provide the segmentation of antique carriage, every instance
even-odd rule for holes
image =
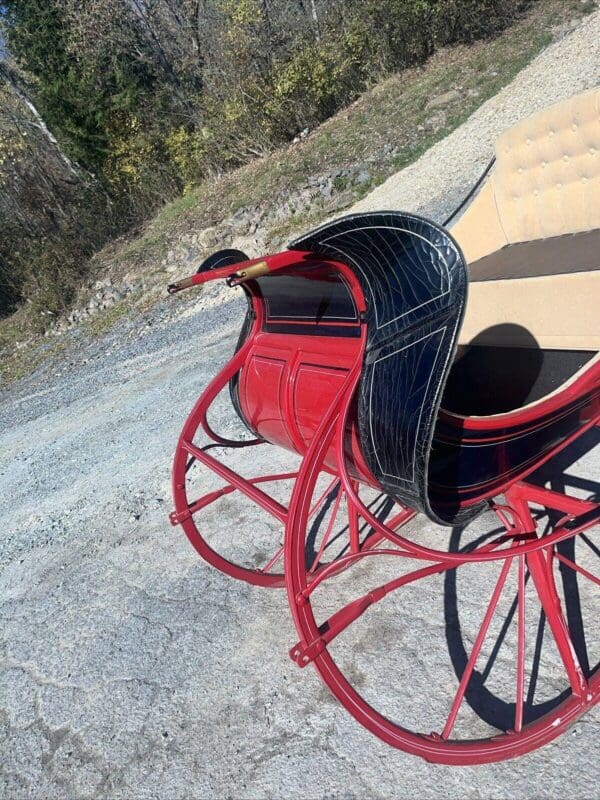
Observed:
[[[208,259],[195,275],[169,287],[171,292],[219,279],[244,289],[249,304],[234,357],[201,394],[181,433],[174,460],[172,524],[180,524],[199,554],[223,572],[257,586],[285,587],[299,639],[289,654],[301,668],[311,662],[334,694],[358,721],[391,745],[436,762],[462,764],[495,761],[528,752],[557,736],[600,698],[600,676],[590,648],[600,600],[600,579],[578,548],[600,555],[590,533],[600,518],[600,505],[589,483],[574,494],[547,484],[558,454],[589,440],[600,421],[600,91],[595,90],[558,104],[522,122],[498,139],[494,168],[452,231],[418,215],[388,211],[348,216],[326,224],[295,241],[286,252],[251,261],[237,251],[223,251]],[[399,612],[418,630],[402,592],[435,576],[454,576],[476,567],[488,569],[479,624],[450,684],[446,714],[432,733],[397,717],[397,709],[377,709],[336,658],[335,641],[386,596],[400,597]],[[224,556],[202,530],[205,510],[234,492],[242,493],[284,529],[284,543],[258,566]],[[472,702],[487,677],[475,668],[507,594],[512,598],[499,632],[504,640],[510,627],[514,651],[507,668],[512,699],[505,720],[489,719],[498,729],[487,735],[461,735],[455,727],[463,704]],[[273,444],[301,456],[298,468],[246,479],[214,453]],[[553,696],[535,707],[530,694],[540,668],[529,638],[528,618],[535,606],[554,646]],[[386,561],[386,579],[359,596],[317,611],[319,589],[339,575],[350,588],[357,565]],[[206,416],[211,404],[225,388],[248,434],[234,440],[214,431]],[[205,466],[222,480],[222,485],[198,498],[190,496],[191,465]],[[501,527],[462,544],[458,534],[486,510]],[[276,498],[275,486],[290,487],[287,502]],[[591,620],[592,633],[582,634],[582,615]],[[577,591],[579,614],[564,592]],[[404,676],[405,693],[412,694],[411,677]],[[197,441],[202,432],[210,442],[206,447]]]

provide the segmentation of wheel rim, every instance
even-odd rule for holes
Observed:
[[[445,566],[441,562],[424,565],[405,553],[402,562],[412,559],[416,570],[423,573],[412,580],[401,576],[396,590],[401,614],[411,607],[400,596],[408,587],[423,584],[435,574],[443,575],[446,584],[463,571],[483,568],[493,573],[471,643],[460,657],[454,659],[456,679],[449,692],[449,700],[439,727],[430,728],[434,733],[412,728],[376,708],[372,698],[363,687],[353,686],[353,663],[340,665],[336,647],[362,615],[362,611],[335,637],[323,644],[344,613],[351,617],[360,604],[377,606],[362,595],[331,614],[319,617],[314,607],[319,590],[307,580],[305,565],[305,507],[313,493],[312,481],[319,458],[316,450],[311,459],[317,463],[304,465],[293,497],[287,535],[288,598],[300,640],[290,654],[301,667],[311,661],[335,696],[359,722],[390,745],[437,763],[470,764],[502,760],[531,751],[559,735],[600,698],[600,672],[594,663],[582,663],[581,648],[574,644],[576,621],[573,614],[564,615],[561,607],[550,620],[551,605],[557,595],[556,576],[560,569],[563,582],[576,580],[587,586],[586,597],[593,593],[598,600],[599,569],[594,574],[572,557],[575,543],[584,545],[589,535],[581,533],[581,526],[569,537],[563,520],[548,530],[564,532],[561,544],[553,538],[548,547],[542,537],[536,550],[528,543],[526,553],[476,565],[465,550],[465,561]],[[516,586],[516,604],[511,621],[516,645],[512,683],[513,701],[511,729],[490,731],[485,737],[462,737],[461,716],[466,708],[478,714],[473,698],[473,685],[481,676],[476,665],[490,644],[486,640],[503,596],[513,582]],[[540,654],[537,662],[525,624],[536,615],[534,599],[547,616],[546,635],[550,642],[564,638],[557,652],[572,648],[574,657],[560,656],[563,687],[548,701],[534,702],[535,688],[530,700],[532,674],[538,670],[534,683],[539,682]],[[511,551],[529,540],[516,537]],[[390,547],[381,548],[381,558],[390,558]],[[483,722],[497,725],[498,721],[480,716]],[[389,639],[382,650],[382,658],[386,659]],[[372,551],[369,560],[377,561],[377,551]]]
[[[244,531],[235,525],[227,514],[219,513],[221,501],[240,497],[236,487],[224,479],[216,482],[208,492],[204,479],[211,475],[211,470],[198,462],[189,451],[189,444],[194,442],[205,417],[207,404],[205,398],[208,390],[200,398],[190,413],[182,429],[174,456],[172,478],[174,511],[171,515],[171,524],[180,524],[190,542],[202,558],[224,574],[247,583],[268,588],[279,588],[284,586],[284,576],[280,570],[282,554],[276,559],[277,550],[255,566],[249,566],[254,560],[250,552],[243,553],[243,546],[250,544]],[[258,487],[264,485],[266,489],[272,481],[293,479],[297,473],[293,471],[283,472],[278,475],[249,478],[249,482]],[[269,527],[274,541],[282,537],[282,525],[274,519]],[[266,513],[260,516],[261,522],[270,523],[270,517]],[[210,444],[201,449],[205,452],[216,445]],[[202,478],[200,484],[195,485],[194,476]]]
[[[271,530],[274,543],[279,539],[279,544],[266,544],[259,565],[250,568],[239,551],[224,553],[215,540],[219,534],[202,532],[202,515],[205,510],[222,499],[234,495],[237,502],[240,493],[231,483],[225,483],[209,492],[198,496],[198,489],[192,492],[191,481],[192,470],[197,466],[186,443],[193,442],[201,423],[202,415],[195,407],[184,426],[175,453],[173,469],[173,495],[175,509],[171,517],[173,522],[180,523],[188,539],[203,559],[222,572],[238,580],[266,588],[281,588],[285,586],[285,576],[281,569],[283,564],[284,546],[281,541],[283,537],[283,524],[271,519]],[[331,535],[335,524],[344,512],[345,493],[340,488],[340,479],[326,470],[321,470],[317,478],[319,482],[318,496],[308,512],[308,520],[322,520],[328,526],[329,534],[317,549],[306,548],[305,557],[309,581],[334,575],[347,567],[343,556],[347,553],[369,550],[377,545],[382,537],[378,534],[363,536],[346,513],[345,530],[337,531],[335,541]],[[294,481],[299,473],[291,471],[272,476],[261,476],[247,479],[255,486],[268,486],[279,481]],[[254,541],[253,537],[244,537],[244,544],[251,546]],[[269,514],[260,512],[260,520],[269,520]],[[333,562],[339,559],[341,563],[337,567]],[[405,516],[409,517],[414,515],[410,512]]]

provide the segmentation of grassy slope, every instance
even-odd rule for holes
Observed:
[[[163,208],[136,239],[123,248],[121,255],[133,269],[143,265],[148,259],[156,264],[181,233],[215,224],[242,206],[269,206],[277,195],[302,185],[308,176],[317,175],[378,156],[386,143],[399,150],[385,162],[377,158],[377,169],[371,180],[356,191],[356,199],[390,175],[412,162],[434,143],[445,136],[472,114],[474,110],[503,87],[553,39],[553,27],[595,8],[575,0],[538,0],[523,19],[496,38],[470,46],[448,48],[435,54],[423,68],[404,71],[386,79],[364,94],[353,104],[320,126],[304,142],[284,148],[210,183],[204,184]],[[460,99],[446,106],[446,123],[436,130],[420,129],[432,114],[426,107],[428,99],[460,86]],[[315,222],[323,215],[315,208]],[[291,221],[292,228],[301,222]]]
[[[304,141],[281,149],[242,168],[199,186],[166,206],[135,235],[113,242],[94,258],[91,265],[93,280],[111,270],[112,275],[160,273],[160,264],[169,248],[175,246],[181,235],[215,225],[241,207],[257,207],[266,210],[280,202],[282,193],[293,192],[305,184],[307,177],[326,173],[371,159],[370,180],[352,188],[352,199],[357,199],[390,175],[417,159],[419,155],[465,120],[473,111],[510,81],[542,48],[552,41],[557,24],[572,20],[594,9],[596,3],[577,0],[536,0],[529,12],[518,22],[496,38],[469,46],[458,46],[439,51],[422,68],[407,70],[387,78],[362,95],[356,102],[320,126]],[[27,328],[26,309],[6,320],[0,321],[0,351],[4,356],[0,375],[4,383],[30,371],[43,358],[65,346],[58,343],[41,347],[31,340],[25,348],[15,351],[15,343]],[[328,211],[317,201],[299,215],[291,217],[269,233],[284,237],[298,227],[320,222]],[[445,116],[440,123],[431,125],[433,111],[426,108],[428,99],[457,88],[461,96],[444,107]],[[92,323],[89,332],[99,334],[127,310],[127,303],[121,304]],[[334,188],[349,193],[343,180]]]

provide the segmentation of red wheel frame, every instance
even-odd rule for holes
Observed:
[[[262,485],[298,479],[299,473],[295,471],[248,478],[243,477],[210,454],[211,447],[239,449],[269,444],[259,439],[232,441],[214,432],[207,421],[208,410],[218,394],[243,365],[251,343],[249,339],[239,350],[223,371],[216,376],[199,398],[182,429],[174,457],[172,486],[175,510],[169,515],[172,525],[181,524],[189,540],[202,558],[222,572],[236,579],[264,588],[283,588],[286,584],[285,574],[272,571],[280,563],[284,553],[284,545],[277,547],[261,568],[252,568],[227,558],[211,546],[197,525],[200,512],[232,492],[239,491],[270,515],[276,518],[283,528],[287,524],[289,513],[287,508],[261,488]],[[382,534],[375,532],[361,539],[357,518],[352,504],[348,501],[347,546],[329,561],[325,561],[326,551],[331,546],[330,536],[336,523],[343,496],[347,494],[338,476],[332,474],[331,470],[323,467],[321,473],[328,478],[328,485],[309,509],[307,520],[327,511],[327,499],[331,504],[327,533],[318,550],[311,554],[305,552],[305,563],[310,580],[323,579],[346,568],[349,555],[365,552],[375,547],[382,540]],[[198,498],[190,499],[187,474],[194,461],[204,465],[224,480],[223,486]],[[203,431],[212,443],[202,448],[193,442],[199,430]],[[403,521],[414,516],[414,511],[403,509],[398,518]]]
[[[557,549],[558,542],[573,542],[600,519],[600,505],[519,482],[506,491],[506,504],[496,509],[505,531],[501,536],[467,551],[449,552],[424,547],[399,534],[396,520],[391,524],[382,522],[365,506],[348,477],[343,454],[344,409],[338,404],[324,421],[300,469],[290,508],[285,551],[288,599],[300,640],[289,653],[301,668],[312,662],[326,684],[342,704],[360,723],[388,744],[433,762],[459,765],[492,762],[524,754],[554,739],[600,699],[600,670],[582,667],[574,644],[573,623],[565,618],[556,584],[554,568],[558,565],[596,586],[600,585],[600,578]],[[485,562],[494,574],[476,638],[458,679],[458,686],[450,687],[446,714],[435,733],[411,730],[375,709],[352,684],[331,653],[333,640],[384,597],[437,574],[469,570],[470,565]],[[419,561],[415,569],[389,580],[348,603],[319,623],[313,608],[316,591],[326,574],[312,581],[307,574],[304,557],[310,505],[317,476],[334,435],[337,439],[341,479],[355,514],[388,541],[388,546],[346,557],[346,567],[361,561],[365,556]],[[468,694],[482,648],[513,564],[517,571],[516,602],[517,650],[514,665],[514,713],[511,728],[494,732],[487,738],[462,738],[454,734],[457,716]],[[525,587],[529,577],[539,610],[544,614],[562,664],[563,687],[551,709],[542,717],[532,718],[524,699],[527,684],[525,612]],[[529,504],[539,505],[560,512],[562,519],[543,535],[538,531]],[[531,600],[527,601],[528,615],[531,611]]]

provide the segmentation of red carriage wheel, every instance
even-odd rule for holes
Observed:
[[[233,442],[212,433],[212,438],[219,442],[200,448],[194,442],[199,429],[205,421],[206,404],[211,401],[208,389],[200,399],[185,423],[176,450],[173,469],[173,496],[175,509],[170,516],[172,524],[181,524],[189,540],[200,555],[216,568],[232,577],[257,586],[279,588],[284,586],[282,537],[287,517],[287,508],[264,490],[283,483],[284,495],[289,495],[292,482],[297,479],[298,471],[290,471],[249,478],[244,478],[210,454],[215,447],[236,449],[269,445],[256,440]],[[358,518],[347,498],[338,477],[325,468],[318,477],[318,495],[307,514],[309,531],[314,520],[316,530],[322,522],[326,528],[325,535],[316,543],[309,540],[305,553],[308,580],[321,579],[336,574],[350,563],[352,555],[372,549],[381,541],[381,535],[370,531],[365,535],[366,524],[359,529]],[[248,514],[253,510],[251,505],[245,510],[244,523],[253,527],[253,538],[246,537],[234,526],[221,523],[227,517],[213,510],[212,521],[208,509],[231,496],[234,492],[246,494],[262,512],[254,524]],[[208,466],[224,483],[198,497],[198,485],[194,480],[194,470],[200,465]],[[266,524],[267,530],[261,541],[256,541],[257,531],[261,524]],[[412,511],[401,510],[398,517],[403,521],[415,515]],[[207,477],[203,473],[199,484]]]
[[[319,463],[328,445],[322,437],[304,462],[292,500],[286,551],[289,601],[300,640],[289,653],[299,667],[313,663],[323,680],[342,704],[363,725],[390,745],[437,763],[467,764],[491,762],[524,754],[554,739],[600,699],[600,675],[595,627],[600,604],[600,569],[591,563],[600,553],[588,529],[598,521],[600,506],[520,483],[508,491],[507,501],[518,523],[501,511],[502,529],[484,532],[481,538],[459,548],[457,531],[454,535],[455,552],[437,551],[438,557],[425,561],[411,550],[411,539],[393,525],[388,527],[390,542],[349,560],[348,583],[311,581],[306,567],[307,517]],[[535,523],[528,503],[545,504],[563,517],[547,531],[541,532],[542,519]],[[374,519],[356,492],[354,508],[362,524]],[[432,527],[419,533],[420,545],[438,541],[443,532]],[[417,609],[429,617],[419,625],[410,621]],[[392,656],[395,637],[398,641],[398,658]],[[379,520],[377,526],[380,533],[389,525]],[[364,591],[366,581],[378,581],[376,585]],[[461,597],[469,613],[460,613]],[[441,635],[441,642],[433,642],[433,631]],[[375,634],[381,636],[378,659]],[[392,621],[386,625],[384,611]],[[572,597],[575,582],[577,602]]]

